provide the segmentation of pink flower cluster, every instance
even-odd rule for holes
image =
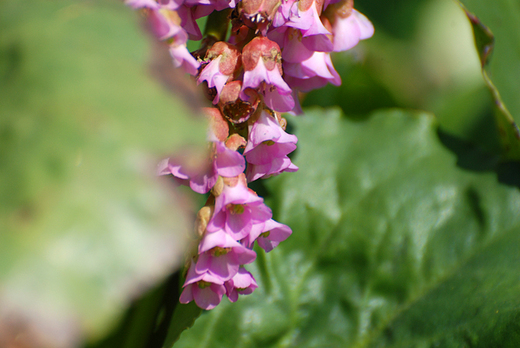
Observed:
[[[256,254],[252,249],[255,242],[268,253],[292,233],[290,228],[273,220],[271,210],[264,204],[263,199],[248,187],[248,183],[259,178],[278,174],[284,171],[294,171],[298,169],[286,155],[296,148],[297,137],[287,134],[280,124],[285,122],[279,115],[272,114],[268,109],[263,109],[249,119],[251,124],[242,130],[248,133],[248,140],[233,131],[228,122],[217,108],[203,109],[210,120],[210,153],[201,160],[201,156],[184,156],[168,158],[159,164],[159,175],[172,175],[179,184],[188,186],[196,192],[203,194],[210,192],[206,205],[199,211],[196,226],[200,239],[197,251],[191,258],[180,302],[187,303],[194,300],[199,307],[206,309],[214,308],[221,300],[224,293],[233,302],[237,300],[239,294],[250,294],[257,286],[255,279],[243,266],[255,260]],[[243,148],[243,155],[238,151]]]
[[[125,0],[127,4],[145,13],[150,27],[159,39],[167,43],[175,66],[194,76],[198,84],[202,85],[213,107],[204,109],[210,121],[209,142],[209,154],[199,156],[184,152],[179,156],[167,158],[159,166],[159,175],[172,175],[179,184],[186,185],[196,192],[209,195],[206,205],[198,213],[196,227],[199,237],[197,250],[188,259],[186,279],[179,302],[186,303],[193,301],[202,309],[211,309],[218,305],[225,294],[233,303],[240,294],[251,294],[257,286],[255,278],[243,267],[255,260],[254,242],[268,253],[292,233],[290,228],[273,220],[271,211],[257,194],[247,184],[258,179],[298,170],[288,155],[296,149],[297,137],[285,132],[286,121],[280,114],[284,112],[301,113],[298,94],[322,87],[328,83],[338,85],[342,82],[332,64],[330,53],[347,50],[353,47],[361,40],[373,36],[374,28],[368,19],[353,8],[353,0]],[[207,18],[207,36],[203,38],[196,20],[213,13],[221,15]],[[190,54],[186,45],[188,40],[202,40],[202,48]],[[227,23],[212,23],[215,18]],[[226,24],[231,24],[230,35]]]

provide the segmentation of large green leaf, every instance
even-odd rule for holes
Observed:
[[[483,70],[484,78],[493,95],[497,108],[497,122],[505,148],[507,157],[518,160],[520,156],[520,131],[518,127],[520,120],[520,100],[518,96],[520,89],[520,80],[516,77],[520,75],[520,2],[512,0],[500,0],[491,2],[483,0],[462,0],[458,2],[463,4],[473,27],[477,49],[479,53]]]
[[[187,201],[177,201],[169,183],[159,181],[154,173],[158,161],[189,139],[194,143],[204,139],[205,125],[193,118],[193,111],[171,95],[150,74],[151,41],[142,30],[138,14],[120,2],[100,1],[24,1],[10,0],[0,2],[0,253],[0,345],[10,346],[10,340],[21,340],[29,346],[48,347],[68,346],[83,337],[95,338],[108,330],[129,301],[162,277],[170,273],[180,260],[185,242]],[[182,73],[170,73],[167,68],[164,75],[182,84]]]
[[[517,188],[500,184],[493,172],[471,172],[457,167],[455,157],[439,142],[435,120],[431,115],[393,110],[377,112],[365,121],[355,121],[342,117],[339,112],[316,109],[293,121],[300,142],[294,162],[301,168],[298,172],[274,178],[269,184],[272,195],[271,206],[280,213],[276,218],[292,227],[293,235],[270,254],[260,253],[258,259],[249,269],[255,274],[260,287],[252,294],[231,305],[226,299],[216,308],[202,315],[191,329],[184,332],[175,347],[479,347],[504,346],[509,341],[518,346],[520,339],[512,334],[519,324],[520,256],[520,194]]]

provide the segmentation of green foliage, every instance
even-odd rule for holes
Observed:
[[[475,15],[480,23],[488,28],[494,36],[494,42],[490,59],[485,59],[486,70],[490,78],[498,90],[504,102],[517,122],[520,122],[520,101],[516,92],[520,87],[520,81],[515,77],[520,75],[520,64],[518,58],[520,54],[520,3],[515,1],[505,0],[490,2],[479,0],[462,0],[461,2],[466,7],[468,11]]]
[[[271,204],[278,213],[277,218],[292,227],[294,234],[266,257],[265,272],[258,263],[252,271],[257,277],[259,288],[251,295],[234,304],[224,303],[201,317],[190,330],[183,333],[177,347],[278,347],[287,346],[310,347],[460,347],[466,345],[484,347],[508,341],[507,335],[499,335],[514,326],[519,315],[520,259],[518,252],[520,245],[520,194],[516,188],[500,184],[494,173],[474,173],[457,167],[455,158],[439,141],[436,122],[431,115],[393,110],[376,112],[366,121],[355,121],[341,116],[339,112],[315,109],[293,122],[300,140],[295,163],[301,167],[299,172],[278,177],[268,184],[274,195]]]
[[[108,331],[129,301],[173,270],[179,264],[185,243],[185,232],[189,225],[184,206],[189,205],[187,201],[180,203],[168,183],[157,180],[155,170],[158,161],[188,139],[195,144],[204,138],[204,124],[191,118],[193,112],[168,93],[149,74],[151,47],[139,24],[137,15],[121,3],[101,1],[13,1],[1,1],[0,20],[0,184],[0,308],[1,343],[16,338],[7,336],[18,331],[7,318],[17,318],[27,337],[41,347],[59,347],[72,343],[85,336],[96,338]],[[43,332],[55,332],[50,336],[38,336]]]
[[[484,77],[496,103],[496,116],[502,142],[505,149],[505,156],[510,159],[520,160],[520,131],[518,127],[520,120],[520,101],[518,97],[518,91],[520,87],[520,82],[516,76],[520,76],[520,3],[506,0],[489,2],[476,0],[464,0],[460,3],[465,4],[468,16],[472,24],[477,48],[482,65]]]

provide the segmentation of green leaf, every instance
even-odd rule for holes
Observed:
[[[475,41],[482,65],[484,78],[495,99],[497,120],[500,133],[506,152],[506,156],[511,159],[520,159],[520,131],[518,127],[520,120],[520,100],[518,96],[520,89],[520,81],[515,77],[520,76],[520,2],[508,0],[501,0],[492,2],[481,0],[461,0],[460,2],[465,9],[474,31]]]
[[[144,34],[138,14],[120,2],[59,0],[22,2],[9,0],[1,2],[0,19],[0,224],[0,327],[0,342],[7,342],[23,335],[37,347],[63,347],[72,345],[83,338],[96,339],[110,329],[129,301],[171,272],[179,265],[189,224],[185,217],[191,202],[177,199],[169,182],[157,179],[155,172],[157,163],[187,141],[196,144],[204,140],[205,123],[195,119],[193,111],[172,95],[151,76],[150,55],[153,40]],[[170,82],[181,84],[184,76],[176,72],[169,74]],[[167,48],[155,47],[156,52],[167,52]],[[161,69],[159,62],[154,62],[153,70]],[[166,66],[172,65],[168,58]]]
[[[191,329],[184,332],[175,347],[461,347],[505,346],[508,341],[520,345],[519,338],[509,334],[518,327],[519,310],[520,272],[520,194],[517,188],[500,184],[493,172],[471,172],[458,167],[454,156],[439,141],[436,122],[431,115],[397,110],[379,111],[364,121],[347,119],[338,112],[316,109],[293,121],[299,141],[295,162],[301,168],[297,173],[283,174],[269,182],[272,210],[280,212],[276,219],[291,226],[294,234],[264,258],[260,252],[257,261],[248,268],[256,277],[260,288],[231,305],[226,299],[216,308],[202,315]]]
[[[179,303],[176,307],[172,317],[165,341],[164,342],[163,347],[166,348],[172,347],[179,338],[183,331],[192,327],[195,321],[200,315],[202,311],[193,301],[188,304],[181,304]]]

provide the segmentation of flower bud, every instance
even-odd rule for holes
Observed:
[[[227,83],[222,90],[220,97],[219,105],[223,115],[233,124],[239,124],[247,121],[256,110],[260,101],[260,99],[257,92],[251,89],[247,91],[249,97],[249,101],[243,101],[239,97],[242,87],[242,81],[237,80]]]
[[[225,42],[219,41],[214,44],[206,53],[206,60],[211,60],[215,59],[220,56],[219,69],[220,73],[224,75],[232,75],[239,66],[239,62],[240,53],[235,46]]]
[[[274,42],[265,37],[256,37],[244,47],[242,53],[242,60],[245,71],[253,71],[257,66],[261,58],[267,70],[271,71],[277,67],[281,75],[282,71],[281,60],[281,51],[277,43]]]
[[[204,235],[207,225],[213,214],[214,208],[214,206],[204,206],[198,211],[195,223],[195,229],[197,236],[201,237]]]
[[[204,114],[209,118],[210,122],[210,128],[215,136],[220,141],[226,141],[229,135],[229,126],[219,110],[220,109],[207,107],[203,109]]]
[[[211,190],[211,193],[216,197],[220,196],[221,192],[222,193],[224,186],[224,178],[220,176],[219,175],[215,184]],[[228,178],[231,179],[235,179],[233,178]],[[227,177],[226,179],[228,179]]]
[[[226,140],[225,145],[230,149],[235,151],[242,147],[246,147],[247,142],[243,137],[238,134],[234,133],[236,134],[233,134]]]

